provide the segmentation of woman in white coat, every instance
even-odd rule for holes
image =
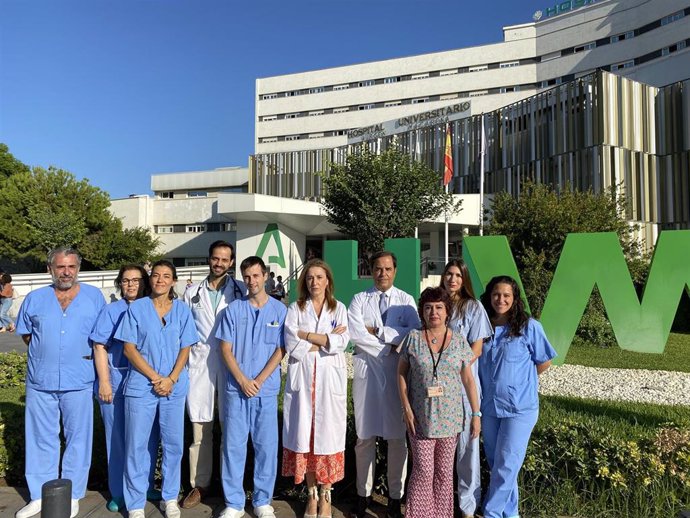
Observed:
[[[309,496],[304,518],[331,518],[331,492],[332,484],[344,478],[344,458],[347,412],[347,367],[344,352],[349,340],[347,329],[347,311],[344,305],[334,298],[334,282],[330,267],[323,260],[313,259],[306,264],[298,281],[298,300],[290,305],[285,322],[285,344],[289,357],[283,407],[283,453],[282,476],[293,476],[297,485],[306,479]]]

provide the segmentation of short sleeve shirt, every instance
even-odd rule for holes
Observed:
[[[430,350],[422,337],[423,331],[413,329],[403,340],[400,356],[409,364],[407,380],[409,401],[418,424],[416,434],[428,438],[439,438],[455,436],[463,430],[464,418],[462,391],[461,370],[470,364],[474,356],[466,340],[460,333],[453,331],[450,343],[443,353],[437,369],[438,385],[443,386],[443,395],[438,397],[427,397],[427,388],[436,384],[433,379],[433,362]],[[438,360],[438,354],[434,354],[434,359]]]
[[[20,335],[31,335],[28,353],[27,385],[39,390],[52,391],[77,390],[91,387],[95,378],[95,373],[89,336],[101,309],[105,304],[105,300],[99,289],[80,282],[78,293],[64,311],[58,302],[53,286],[47,286],[33,291],[27,295],[21,306],[17,317],[16,332]]]
[[[195,344],[198,340],[198,334],[189,307],[179,300],[175,299],[168,313],[163,317],[165,324],[162,323],[150,298],[146,297],[134,301],[130,304],[115,333],[114,339],[134,344],[143,358],[153,370],[162,376],[168,376],[173,369],[181,349]],[[140,397],[151,395],[158,397],[147,377],[130,365],[124,390],[125,396]],[[186,397],[189,381],[187,369],[185,365],[170,397]]]
[[[455,311],[449,325],[453,329],[459,331],[467,340],[471,345],[478,340],[490,337],[493,333],[491,325],[485,310],[481,303],[474,299],[469,299],[466,303],[463,315],[458,315]]]
[[[264,368],[277,348],[284,346],[284,326],[287,310],[284,304],[271,297],[267,301],[261,308],[255,308],[245,296],[244,298],[233,301],[223,312],[216,336],[218,339],[232,344],[232,351],[240,369],[244,375],[251,379],[256,378]],[[263,384],[257,397],[276,396],[280,391],[280,369],[276,369]],[[228,393],[243,393],[233,375],[228,375],[226,389]]]
[[[89,338],[93,344],[101,344],[105,346],[107,352],[111,385],[114,393],[118,396],[122,394],[124,380],[129,367],[129,363],[123,352],[123,342],[114,338],[115,332],[120,322],[126,313],[129,305],[125,299],[120,299],[105,306],[100,313]],[[98,380],[94,389],[97,394],[98,388]]]
[[[512,417],[538,410],[538,377],[536,366],[554,358],[557,354],[549,342],[540,323],[530,318],[520,336],[508,336],[508,326],[497,326],[492,338],[484,344],[483,352],[479,359],[479,373],[483,389],[482,413],[488,416],[501,417]]]

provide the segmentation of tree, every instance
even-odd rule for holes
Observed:
[[[11,174],[0,181],[0,232],[0,255],[15,263],[15,271],[42,271],[47,251],[55,246],[66,245],[77,246],[84,258],[83,269],[119,268],[122,262],[143,262],[154,253],[158,243],[146,229],[123,230],[121,221],[113,217],[109,211],[110,202],[107,193],[89,184],[88,180],[78,180],[69,172],[53,167],[46,169],[38,167],[31,169],[19,167]]]
[[[515,259],[532,312],[536,318],[540,315],[566,238],[568,233],[589,232],[617,232],[635,284],[641,286],[647,275],[648,259],[643,256],[640,243],[636,236],[636,226],[629,223],[625,218],[627,203],[625,198],[611,190],[597,194],[590,191],[574,191],[568,186],[560,192],[545,184],[525,183],[518,198],[504,192],[496,194],[488,218],[487,234],[506,236]],[[601,299],[595,289],[578,331],[578,338],[600,345],[615,344],[615,339],[610,328]]]
[[[389,149],[379,155],[375,155],[365,148],[362,152],[349,154],[345,165],[333,165],[328,176],[324,176],[325,192],[323,202],[329,221],[337,227],[340,232],[359,242],[360,250],[367,255],[383,248],[384,238],[412,237],[420,221],[434,219],[446,211],[451,214],[460,210],[460,203],[455,203],[451,195],[444,193],[439,173],[422,163],[414,161],[406,154],[394,149]]]
[[[18,160],[10,153],[7,145],[3,143],[0,143],[0,181],[4,178],[8,177],[16,173],[27,172],[29,171],[29,167]]]

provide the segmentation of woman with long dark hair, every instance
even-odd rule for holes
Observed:
[[[483,341],[492,335],[491,324],[481,303],[476,300],[468,268],[462,260],[454,259],[446,263],[441,280],[441,285],[451,297],[452,309],[449,326],[464,336],[470,345],[476,358],[482,354]],[[479,438],[470,438],[469,421],[466,420],[464,429],[459,435],[456,456],[456,466],[458,481],[458,502],[462,517],[473,517],[481,499],[481,479]],[[479,397],[482,397],[481,386],[478,375],[478,365],[475,360],[471,367]],[[469,401],[463,391],[463,402],[466,415],[470,411]]]
[[[177,298],[174,288],[177,278],[176,267],[164,259],[153,264],[150,276],[150,295],[131,303],[114,337],[124,342],[124,353],[130,363],[125,389],[125,448],[124,497],[130,518],[143,518],[149,467],[147,445],[155,420],[159,423],[162,448],[162,509],[168,518],[179,518],[180,512],[177,501],[180,485],[180,472],[183,447],[184,408],[189,382],[186,364],[188,359],[190,347],[198,341],[198,335],[189,307]]]
[[[538,390],[538,376],[550,366],[556,352],[550,344],[540,323],[526,313],[517,282],[508,275],[491,278],[481,299],[494,329],[493,337],[484,344],[483,353],[479,360],[479,373],[483,388],[482,417],[484,448],[491,472],[489,487],[484,501],[483,510],[485,518],[498,518],[518,516],[518,475],[523,463],[532,430],[537,421],[539,409]]]

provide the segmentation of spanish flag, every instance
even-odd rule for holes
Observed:
[[[451,141],[451,129],[449,121],[446,126],[445,158],[444,163],[444,168],[443,185],[446,186],[450,183],[453,176],[453,159]]]

